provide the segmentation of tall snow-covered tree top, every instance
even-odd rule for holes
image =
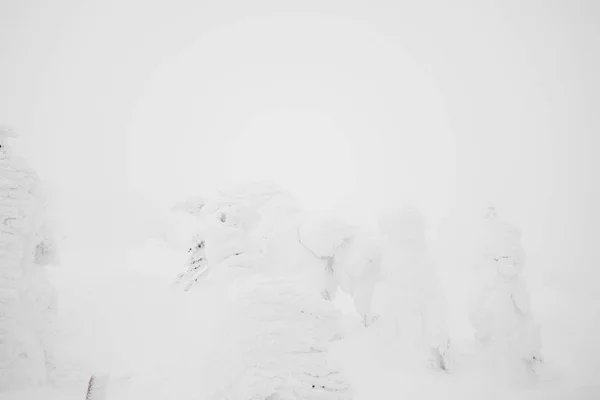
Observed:
[[[520,229],[513,224],[503,220],[497,216],[493,218],[484,220],[480,231],[479,240],[479,250],[483,255],[497,260],[507,258],[511,259],[518,264],[524,264],[526,260],[526,254],[521,242],[522,235]]]

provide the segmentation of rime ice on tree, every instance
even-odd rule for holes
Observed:
[[[294,201],[278,186],[262,182],[220,191],[218,198],[207,200],[196,215],[197,230],[190,247],[186,270],[181,280],[186,290],[196,283],[219,288],[219,292],[227,293],[221,338],[225,344],[215,347],[210,359],[218,360],[226,377],[226,384],[218,389],[214,399],[324,399],[339,400],[353,398],[349,386],[338,370],[328,360],[328,343],[338,337],[340,314],[332,303],[319,298],[316,290],[301,276],[308,273],[302,255],[310,259],[298,241],[296,230],[300,215]],[[199,207],[184,207],[188,211]],[[289,273],[297,268],[305,270]]]
[[[321,296],[328,300],[332,300],[340,284],[339,273],[339,264],[336,260],[340,251],[343,247],[347,247],[349,241],[355,232],[356,228],[349,225],[337,218],[329,216],[314,215],[304,220],[299,226],[297,232],[299,244],[316,260],[320,263],[323,269],[320,280],[321,292]]]
[[[353,392],[345,376],[331,360],[328,353],[329,343],[338,339],[340,313],[330,302],[320,298],[293,278],[263,274],[258,274],[250,279],[236,282],[230,309],[225,318],[229,325],[223,331],[224,346],[215,347],[215,353],[211,355],[211,359],[219,360],[220,365],[227,365],[227,380],[230,384],[210,399],[290,399],[352,400]]]
[[[193,236],[192,243],[188,246],[190,254],[185,266],[186,270],[180,277],[186,290],[197,281],[199,276],[238,274],[238,271],[260,270],[275,265],[280,269],[292,263],[280,262],[280,253],[284,254],[288,260],[292,258],[288,244],[290,235],[288,221],[298,217],[295,203],[285,191],[276,185],[268,182],[257,182],[219,191],[218,196],[211,199],[193,198],[174,207],[173,212],[183,212],[190,223],[189,237]]]
[[[371,325],[375,318],[371,311],[371,303],[375,286],[381,280],[381,250],[379,237],[367,229],[350,225],[335,217],[329,216],[314,216],[305,221],[298,229],[298,240],[313,258],[320,261],[324,270],[322,276],[322,296],[326,299],[331,300],[339,287],[353,298],[355,308],[362,319],[365,326]]]
[[[336,262],[334,266],[334,273],[342,289],[347,293],[352,296],[356,310],[361,317],[365,326],[368,326],[378,318],[372,313],[372,301],[376,285],[383,279],[381,268],[382,254],[380,239],[371,232],[361,229],[345,241],[336,254]]]
[[[381,321],[387,332],[407,346],[420,360],[424,353],[431,367],[447,370],[447,353],[450,343],[449,337],[445,329],[445,314],[441,289],[428,252],[424,219],[416,209],[408,207],[388,212],[379,219],[379,228],[385,239],[383,258],[384,283],[379,287],[379,302],[381,309]]]
[[[520,275],[525,266],[526,255],[521,243],[521,232],[514,226],[498,218],[496,210],[492,207],[487,210],[482,226],[475,273],[475,283],[470,304],[469,318],[476,332],[476,340],[485,350],[493,353],[496,359],[503,359],[507,361],[510,369],[513,361],[523,361],[527,366],[541,361],[541,345],[540,328],[534,321],[530,308],[530,295],[528,289]]]
[[[31,387],[46,383],[53,364],[53,340],[52,323],[55,315],[56,301],[55,293],[45,274],[44,265],[52,261],[54,252],[44,220],[44,200],[37,175],[28,168],[23,161],[13,156],[8,142],[8,138],[16,138],[16,134],[3,130],[0,134],[0,390],[7,390]]]
[[[186,271],[180,274],[176,281],[176,285],[184,281],[184,290],[188,291],[194,283],[196,283],[208,270],[208,262],[205,249],[206,243],[202,237],[197,235],[193,240],[192,246],[188,249],[189,256],[186,265]]]

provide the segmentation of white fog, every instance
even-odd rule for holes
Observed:
[[[377,2],[108,1],[98,2],[25,0],[0,2],[0,292],[0,399],[177,399],[244,400],[417,398],[588,399],[600,397],[600,345],[600,294],[596,227],[600,222],[600,167],[595,157],[600,129],[600,6],[591,1],[553,3],[537,1]]]

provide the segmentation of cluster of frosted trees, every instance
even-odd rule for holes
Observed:
[[[195,229],[192,242],[187,245],[189,256],[185,271],[177,279],[187,291],[196,283],[223,276],[227,280],[242,276],[250,276],[257,271],[290,277],[310,288],[314,296],[329,303],[340,289],[352,297],[356,310],[366,327],[375,324],[381,332],[405,345],[406,353],[418,354],[416,360],[439,370],[450,370],[453,362],[451,340],[446,328],[443,293],[428,249],[423,218],[415,208],[399,208],[381,216],[375,230],[353,225],[331,215],[312,215],[304,213],[287,193],[276,185],[261,183],[221,192],[220,197],[210,200],[196,198],[175,206],[174,211],[187,213]],[[540,327],[535,324],[529,306],[529,292],[519,275],[524,266],[525,254],[520,241],[520,232],[511,225],[499,219],[493,209],[482,222],[471,305],[468,313],[481,351],[494,352],[496,358],[509,359],[520,365],[530,366],[541,361]]]
[[[214,399],[348,399],[352,397],[349,385],[337,369],[328,362],[328,343],[339,338],[338,326],[341,315],[331,302],[320,296],[327,277],[321,268],[321,261],[315,258],[304,249],[299,240],[297,229],[302,219],[302,213],[289,195],[278,186],[267,183],[259,183],[220,192],[216,198],[208,200],[196,198],[174,206],[174,213],[185,212],[198,227],[187,247],[188,259],[184,270],[175,283],[187,291],[208,284],[217,285],[228,293],[229,305],[225,307],[227,326],[222,329],[222,344],[214,348],[213,358],[226,365],[226,384],[214,394]],[[175,243],[179,235],[172,233],[169,237]],[[184,220],[179,214],[177,221]]]
[[[18,158],[13,156],[9,144],[9,139],[17,137],[14,133],[0,130],[0,391],[26,388],[46,384],[53,369],[53,325],[56,309],[56,299],[55,292],[46,277],[44,266],[57,261],[55,245],[45,217],[43,192],[38,177]]]

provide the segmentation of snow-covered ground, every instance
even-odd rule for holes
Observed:
[[[181,256],[157,240],[129,250],[126,259],[89,258],[86,254],[65,254],[61,266],[50,269],[50,277],[60,295],[59,316],[61,330],[56,353],[60,356],[55,387],[27,391],[2,393],[1,400],[49,399],[84,399],[90,374],[109,375],[107,400],[130,399],[209,399],[208,395],[222,385],[227,374],[226,368],[236,358],[235,347],[224,347],[228,338],[222,334],[224,326],[235,326],[239,329],[252,318],[236,315],[236,293],[221,286],[205,284],[200,290],[185,292],[171,288],[171,278],[181,265]],[[448,297],[450,330],[457,348],[462,350],[454,371],[449,374],[425,369],[411,361],[400,344],[383,337],[376,323],[366,329],[353,311],[351,300],[342,294],[334,302],[342,311],[343,339],[329,343],[329,361],[340,369],[350,385],[356,400],[380,398],[517,399],[595,399],[600,397],[600,364],[596,348],[597,334],[600,330],[600,301],[553,287],[531,284],[533,308],[543,327],[545,365],[541,366],[537,379],[528,380],[520,385],[507,385],[500,376],[486,375],[485,359],[469,357],[469,338],[472,333],[466,321],[461,290],[466,283],[456,274],[453,282],[447,273],[443,278]]]

